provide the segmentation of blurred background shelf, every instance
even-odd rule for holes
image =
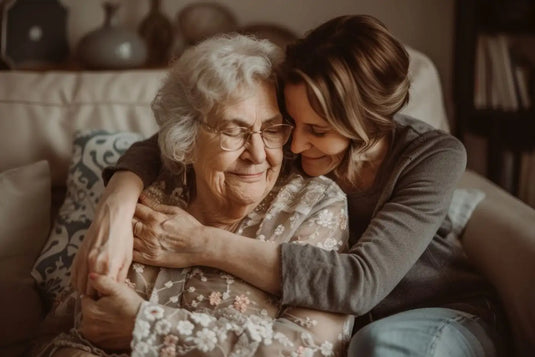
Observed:
[[[535,69],[535,55],[533,45],[535,38],[535,2],[530,0],[456,0],[456,13],[454,67],[454,101],[456,117],[456,135],[465,142],[469,136],[476,136],[486,142],[486,176],[513,194],[526,201],[534,198],[522,197],[520,192],[527,192],[522,185],[534,185],[522,175],[526,172],[535,172],[535,167],[525,167],[533,164],[535,156]],[[527,75],[525,84],[524,99],[528,96],[528,103],[520,101],[519,79],[515,77],[512,82],[506,83],[506,72],[514,73],[515,67],[521,65],[525,68]],[[491,47],[487,42],[480,43],[482,37],[487,41],[503,41],[503,58],[493,55]],[[487,67],[477,68],[483,64],[480,57],[483,53]],[[513,50],[522,52],[522,58],[515,57]],[[506,102],[504,96],[513,99]]]

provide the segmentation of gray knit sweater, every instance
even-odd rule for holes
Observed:
[[[453,192],[466,164],[466,153],[462,144],[454,137],[413,118],[397,115],[387,158],[380,168],[373,186],[367,191],[348,194],[348,209],[352,246],[347,254],[337,254],[312,247],[283,244],[281,248],[282,258],[283,303],[337,312],[351,313],[361,317],[356,324],[361,326],[373,320],[401,311],[421,307],[450,307],[479,315],[491,323],[495,323],[494,303],[495,295],[490,285],[476,273],[467,260],[457,236],[453,235],[451,223],[446,216]]]

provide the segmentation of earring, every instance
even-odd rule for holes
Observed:
[[[188,169],[188,165],[184,165],[183,167],[182,176],[182,183],[184,187],[187,187],[187,183]]]

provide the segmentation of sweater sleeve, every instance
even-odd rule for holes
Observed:
[[[282,300],[284,304],[300,306],[342,313],[350,313],[358,316],[368,312],[390,293],[416,262],[430,243],[445,218],[456,183],[464,171],[466,164],[466,153],[463,145],[454,137],[434,130],[413,141],[410,145],[409,154],[402,154],[398,160],[400,169],[392,170],[390,187],[383,187],[383,193],[389,196],[378,199],[383,205],[374,214],[367,228],[358,241],[350,249],[348,253],[342,254],[313,247],[285,244],[281,246],[282,269]]]
[[[157,177],[161,167],[160,149],[158,143],[158,134],[156,133],[150,138],[134,143],[119,159],[116,165],[107,167],[103,170],[102,175],[105,184],[107,184],[115,172],[122,170],[131,171],[141,178],[146,189]]]

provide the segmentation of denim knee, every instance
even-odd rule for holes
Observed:
[[[476,316],[460,311],[441,308],[427,308],[407,311],[390,316],[373,322],[363,327],[353,336],[348,351],[348,356],[386,356],[390,357],[405,356],[430,356],[487,357],[496,356],[496,348],[492,340],[490,332],[485,323]]]

